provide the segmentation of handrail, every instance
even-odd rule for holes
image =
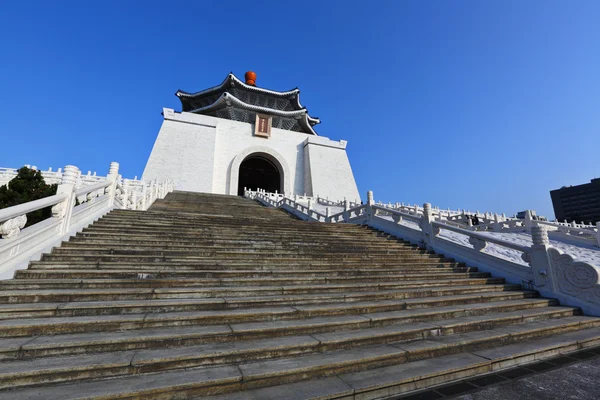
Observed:
[[[442,223],[437,221],[433,221],[432,225],[448,230],[452,231],[482,240],[488,242],[496,244],[505,247],[520,251],[524,253],[530,252],[530,247],[522,245],[517,244],[503,240],[494,238],[490,236],[482,234],[472,231],[461,228],[456,227]]]
[[[393,215],[398,215],[409,220],[415,221],[416,222],[420,222],[422,217],[423,216],[419,216],[411,214],[410,214],[400,211],[394,210],[384,207],[376,205],[373,205],[372,208],[378,210],[380,210]]]
[[[357,211],[361,209],[366,207],[365,203],[354,207],[347,209],[349,210],[344,210],[335,214],[330,215],[329,218],[333,219],[337,219],[338,217],[342,216],[346,213],[350,214],[351,213],[354,211]]]
[[[77,188],[74,192],[75,196],[81,196],[98,190],[103,189],[111,185],[113,181],[107,180],[103,181],[95,184],[83,186],[78,189]]]
[[[60,193],[54,195],[22,204],[6,208],[0,210],[0,222],[3,222],[19,216],[51,206],[53,206],[65,200],[70,196],[66,193]]]

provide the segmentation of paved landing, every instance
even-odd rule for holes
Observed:
[[[600,398],[600,347],[592,350],[583,351],[500,372],[453,384],[438,387],[434,389],[406,396],[397,397],[398,400],[433,400],[438,399],[451,400],[564,400],[568,399],[579,400],[596,400]]]

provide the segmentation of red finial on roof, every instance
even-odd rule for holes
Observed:
[[[249,71],[245,73],[245,83],[249,85],[256,86],[256,73],[252,71]]]

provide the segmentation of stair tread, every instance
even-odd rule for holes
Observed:
[[[87,322],[93,320],[136,320],[147,315],[146,320],[189,318],[204,316],[217,316],[254,314],[297,314],[301,311],[306,312],[315,312],[319,310],[327,310],[343,308],[349,309],[373,306],[419,304],[429,300],[440,301],[443,297],[434,297],[399,300],[388,300],[365,302],[344,302],[346,295],[342,295],[340,302],[328,304],[296,306],[291,307],[287,306],[262,308],[252,308],[194,311],[171,312],[167,314],[159,313],[147,313],[120,315],[88,316],[36,318],[24,320],[31,324],[56,322],[61,323],[66,321],[79,322]],[[50,306],[49,309],[59,308],[64,309],[109,307],[114,306],[128,306],[150,304],[166,305],[181,304],[222,304],[227,303],[227,298],[211,298],[207,299],[169,299],[96,302],[50,303],[41,303]],[[433,309],[427,309],[417,308],[403,311],[368,314],[373,319],[394,314],[402,315],[421,314],[444,311],[448,309],[454,310],[480,308],[491,308],[504,305],[538,303],[543,303],[548,300],[533,298],[534,299],[505,300],[496,302],[467,304],[449,307],[437,307]],[[4,308],[11,309],[22,305],[24,309],[33,308],[39,303],[27,304],[29,303],[19,304],[0,305],[0,311]],[[462,296],[448,296],[448,300],[477,298],[482,296],[476,295],[466,295]],[[15,324],[14,320],[1,320],[0,327]]]
[[[165,372],[158,374],[146,374],[112,379],[108,382],[102,380],[98,381],[81,382],[74,385],[57,385],[50,387],[31,388],[16,390],[10,392],[11,399],[18,400],[41,400],[60,399],[64,400],[86,398],[108,398],[139,391],[142,395],[150,395],[172,391],[175,388],[184,388],[190,385],[197,386],[203,386],[224,385],[241,381],[242,377],[237,367],[233,366],[218,367]]]

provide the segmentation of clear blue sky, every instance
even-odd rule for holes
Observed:
[[[240,77],[250,68],[258,73],[257,85],[282,91],[299,86],[303,104],[323,122],[316,129],[321,136],[349,140],[348,152],[361,194],[374,189],[376,199],[511,213],[531,207],[550,217],[554,216],[548,191],[565,185],[585,183],[600,175],[600,1],[281,1],[195,1],[191,2],[111,1],[4,2],[0,17],[0,166],[17,167],[30,163],[42,168],[72,165],[106,174],[110,160],[119,161],[124,177],[140,176],[161,124],[162,107],[181,109],[175,90],[197,91],[216,85],[231,71]]]

